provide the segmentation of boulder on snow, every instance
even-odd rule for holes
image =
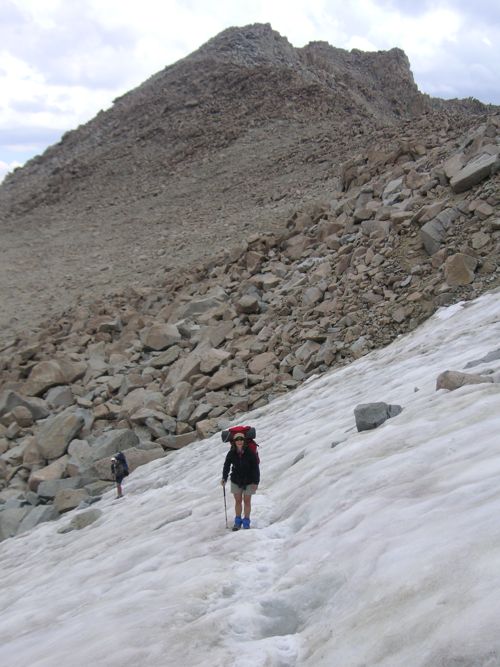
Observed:
[[[382,424],[388,419],[396,416],[402,412],[402,407],[398,405],[390,405],[383,402],[374,402],[376,403],[361,404],[355,407],[354,413],[358,432],[369,430],[376,428]]]
[[[457,371],[445,371],[438,376],[436,382],[436,390],[445,389],[452,391],[462,386],[470,384],[489,383],[493,383],[494,381],[492,377],[475,374],[469,374]]]
[[[75,530],[80,530],[90,525],[96,521],[102,514],[102,510],[95,508],[93,508],[80,513],[79,513],[71,519],[71,521],[65,526],[56,531],[63,534]]]

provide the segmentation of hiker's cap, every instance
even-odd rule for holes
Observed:
[[[245,440],[245,438],[244,434],[238,433],[233,437],[234,441],[239,440]]]

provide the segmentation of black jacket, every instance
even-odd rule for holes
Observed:
[[[230,469],[232,467],[230,479],[234,483],[242,488],[253,484],[258,485],[260,481],[260,469],[256,454],[247,447],[243,451],[241,457],[237,452],[235,447],[231,447],[227,455],[224,463],[222,477],[226,482],[228,478]]]

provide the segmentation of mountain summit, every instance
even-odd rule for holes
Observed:
[[[16,218],[45,204],[61,208],[71,204],[73,215],[92,208],[118,205],[123,211],[139,199],[153,200],[169,187],[169,181],[190,164],[216,156],[217,152],[248,136],[250,130],[259,128],[272,139],[275,124],[284,122],[295,125],[316,123],[327,120],[337,128],[360,119],[390,123],[422,111],[429,102],[416,88],[406,55],[399,49],[378,53],[348,52],[318,41],[298,50],[268,25],[258,24],[241,28],[230,28],[211,40],[191,55],[158,73],[134,90],[117,99],[110,110],[98,114],[92,121],[65,135],[61,141],[8,177],[0,190],[2,213]]]
[[[342,187],[346,166],[353,158],[398,150],[400,135],[424,144],[441,131],[443,140],[476,125],[486,109],[481,103],[435,101],[417,91],[406,55],[400,49],[371,53],[341,50],[321,41],[297,49],[266,23],[225,30],[189,56],[155,74],[89,122],[64,135],[63,139],[7,177],[0,187],[0,239],[5,258],[0,270],[0,282],[7,296],[1,323],[28,324],[48,313],[56,314],[79,298],[97,297],[129,284],[152,285],[157,270],[197,265],[255,232],[283,230],[290,215],[300,204],[315,197],[329,198]]]

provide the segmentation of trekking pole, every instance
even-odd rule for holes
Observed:
[[[224,484],[223,489],[224,500],[225,516],[226,528],[228,528],[227,510],[226,499],[226,493],[225,486]]]

